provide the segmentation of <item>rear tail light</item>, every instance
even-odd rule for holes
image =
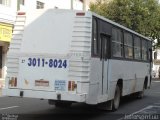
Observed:
[[[77,87],[77,83],[76,85],[75,81],[68,81],[68,91],[74,91]]]
[[[25,15],[27,13],[23,12],[18,12],[17,15]]]
[[[85,13],[83,12],[80,12],[76,13],[76,16],[85,16]]]
[[[17,77],[11,77],[11,79],[9,81],[9,85],[12,87],[17,87]]]
[[[72,85],[71,87],[71,81],[68,81],[68,91],[72,91],[71,90]]]

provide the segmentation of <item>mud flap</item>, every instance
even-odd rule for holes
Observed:
[[[86,98],[86,103],[89,104],[97,104],[98,102],[98,93],[99,87],[99,83],[97,82],[98,83],[93,83],[89,85],[89,90],[88,94]]]
[[[108,101],[103,103],[98,104],[98,109],[105,110],[112,110],[112,104],[113,100]]]

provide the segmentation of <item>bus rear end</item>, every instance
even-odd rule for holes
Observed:
[[[7,67],[8,67],[5,88],[3,91],[3,94],[8,96],[37,98],[44,99],[48,99],[50,104],[61,102],[85,102],[89,87],[89,65],[91,45],[91,25],[92,21],[91,16],[89,12],[84,13],[80,12],[65,10],[55,10],[51,9],[49,10],[38,10],[30,12],[19,12],[18,14],[13,33],[13,38],[9,50],[7,58],[8,58],[8,62]]]

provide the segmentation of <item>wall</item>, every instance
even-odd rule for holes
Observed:
[[[28,11],[26,10],[36,9],[36,1],[39,1],[45,3],[44,7],[45,9],[50,8],[66,9],[71,9],[71,0],[25,0],[25,4],[23,7],[22,5],[20,9],[23,10]],[[78,10],[82,10],[83,8],[82,2],[81,2],[78,0],[73,0],[73,9]]]
[[[9,23],[13,24],[15,20],[16,10],[15,8],[11,8],[0,4],[0,22]]]
[[[7,73],[6,71],[7,69],[6,65],[6,61],[7,57],[6,59],[7,52],[11,38],[12,32],[12,27],[14,24],[16,15],[17,5],[17,1],[15,0],[11,0],[11,2],[8,6],[0,4],[0,47],[1,45],[3,49],[2,50],[2,54],[1,52],[2,58],[2,62],[1,60],[2,66],[2,68],[0,72],[1,72],[0,75],[1,73],[0,80],[0,88],[4,85],[4,81]],[[5,30],[7,31],[7,35],[11,36],[9,38],[9,39],[6,37],[3,36],[6,35],[3,31]]]

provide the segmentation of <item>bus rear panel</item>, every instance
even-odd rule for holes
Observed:
[[[24,13],[23,11],[18,13],[13,33],[13,38],[11,42],[8,54],[8,66],[6,82],[6,89],[3,90],[4,95],[11,96],[16,96],[47,99],[52,100],[70,101],[81,102],[86,102],[86,95],[88,91],[89,83],[89,65],[91,42],[91,32],[92,28],[91,23],[92,23],[91,14],[88,12],[85,13],[81,12],[61,10],[55,10],[52,9],[48,10],[38,10]]]

